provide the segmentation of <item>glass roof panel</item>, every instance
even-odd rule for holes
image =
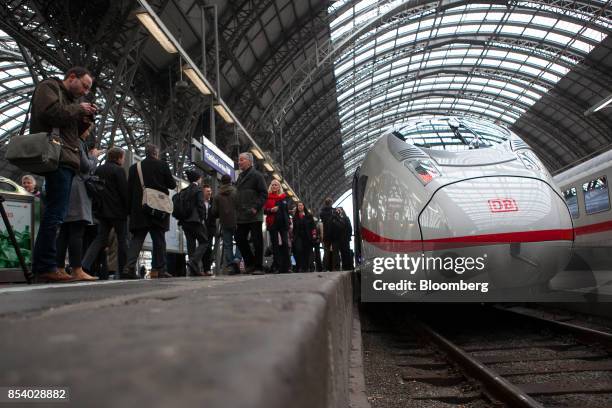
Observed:
[[[537,2],[519,1],[509,5],[476,3],[455,7],[443,5],[435,9],[425,7],[415,13],[404,12],[383,21],[374,21],[334,61],[344,152],[356,152],[355,147],[372,143],[387,128],[418,114],[439,114],[460,113],[497,120],[509,125],[545,94],[605,37],[612,27],[612,22],[589,16],[579,10]],[[406,1],[376,2],[369,0],[354,0],[349,10],[331,23],[332,39],[337,39],[354,28],[362,27],[375,17]],[[345,167],[349,173],[357,158],[351,156]]]

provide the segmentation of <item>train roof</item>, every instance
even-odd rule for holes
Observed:
[[[601,171],[610,166],[612,159],[612,149],[611,149],[571,168],[553,177],[553,180],[559,185],[572,183],[586,175]]]

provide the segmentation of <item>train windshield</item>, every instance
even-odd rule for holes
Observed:
[[[439,150],[458,151],[500,146],[509,139],[510,135],[509,131],[492,123],[475,119],[457,118],[439,118],[416,121],[396,132],[396,134],[405,141],[420,147]]]

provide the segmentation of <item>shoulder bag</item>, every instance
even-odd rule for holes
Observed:
[[[137,162],[137,169],[142,189],[142,208],[145,213],[157,219],[162,220],[169,216],[173,211],[173,205],[172,201],[168,195],[155,189],[145,187],[142,174],[141,162]]]
[[[51,133],[44,132],[29,134],[25,134],[25,127],[28,121],[34,97],[34,93],[24,121],[24,122],[18,135],[13,136],[8,143],[5,158],[12,164],[24,171],[40,175],[54,171],[58,169],[60,159],[62,144],[59,128],[53,128]],[[59,103],[62,104],[62,92],[58,87]]]

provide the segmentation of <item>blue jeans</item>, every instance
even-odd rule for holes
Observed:
[[[55,171],[45,175],[45,208],[37,235],[34,247],[32,266],[33,273],[38,274],[43,274],[57,271],[57,254],[56,241],[58,230],[67,214],[74,171],[66,167],[60,167]]]
[[[233,263],[240,260],[242,257],[238,248],[236,245],[235,255],[233,252],[233,248],[234,228],[222,228],[223,244],[223,252],[224,256],[225,266],[229,266]]]

